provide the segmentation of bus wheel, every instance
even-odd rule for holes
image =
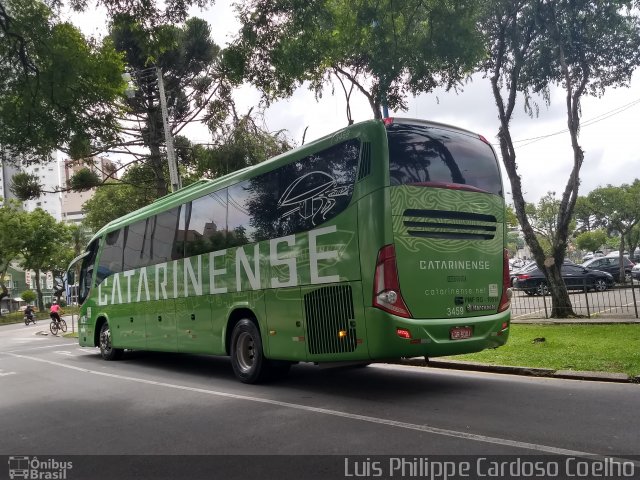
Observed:
[[[235,326],[232,333],[231,342],[231,361],[234,373],[243,383],[256,383],[264,379],[267,375],[268,365],[268,361],[264,358],[260,333],[254,322],[246,318],[239,321]]]
[[[123,353],[123,349],[113,348],[111,342],[111,335],[109,326],[108,322],[104,322],[102,326],[100,331],[99,340],[99,346],[101,355],[104,360],[116,360],[122,357]]]

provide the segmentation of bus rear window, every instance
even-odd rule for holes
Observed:
[[[418,184],[438,186],[463,185],[493,194],[502,195],[502,184],[497,160],[491,147],[477,137],[466,133],[430,125],[395,123],[387,126],[389,150],[390,182],[392,186]]]

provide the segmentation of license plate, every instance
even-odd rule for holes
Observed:
[[[450,329],[450,340],[457,340],[471,338],[473,334],[473,328],[466,326],[464,327],[454,327]]]

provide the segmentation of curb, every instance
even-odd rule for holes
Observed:
[[[471,371],[539,377],[576,380],[597,381],[619,383],[633,383],[640,384],[640,375],[632,378],[625,374],[619,373],[563,370],[557,370],[542,368],[511,366],[505,366],[453,360],[427,360],[423,357],[415,357],[413,358],[404,358],[394,362],[388,362],[393,364],[458,370]]]

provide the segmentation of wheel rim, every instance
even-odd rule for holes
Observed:
[[[239,367],[242,372],[248,372],[253,368],[255,360],[255,346],[253,337],[247,332],[242,332],[238,337],[236,343],[236,359]]]
[[[105,353],[109,353],[111,350],[111,345],[110,332],[109,328],[106,328],[101,331],[100,338],[100,349]]]
[[[548,291],[546,284],[542,283],[538,285],[537,292],[540,295],[546,295]]]
[[[595,288],[596,290],[601,292],[605,290],[606,290],[606,283],[602,280],[597,280],[595,284]]]
[[[625,283],[630,283],[632,279],[632,277],[631,273],[625,273]]]
[[[55,323],[51,323],[53,324],[50,324],[50,329],[53,335],[57,335],[58,331],[58,328],[56,324]]]
[[[61,328],[63,332],[66,332],[67,330],[67,326],[65,321],[63,320],[61,320]]]

